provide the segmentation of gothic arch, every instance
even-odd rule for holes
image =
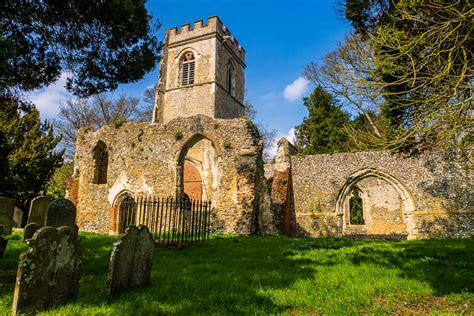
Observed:
[[[200,55],[194,48],[189,47],[185,47],[176,55],[175,59],[176,61],[180,61],[183,57],[186,52],[192,52],[195,58],[197,59],[201,56]]]
[[[180,147],[177,153],[176,160],[176,192],[177,196],[182,196],[184,192],[183,189],[184,184],[183,179],[184,164],[189,150],[200,141],[205,140],[209,141],[212,145],[215,151],[215,158],[218,159],[221,155],[221,149],[218,142],[211,136],[201,134],[197,133],[192,136],[186,141]]]
[[[124,189],[117,194],[112,204],[113,211],[112,218],[114,222],[114,227],[113,231],[117,232],[118,233],[122,233],[124,230],[122,226],[123,226],[124,216],[123,212],[122,207],[123,202],[127,199],[131,199],[135,200],[136,198],[135,194],[131,191],[126,189]]]
[[[414,214],[415,207],[412,196],[403,184],[403,183],[391,175],[383,171],[372,168],[360,170],[350,175],[340,190],[337,197],[335,209],[338,220],[338,228],[340,235],[343,232],[346,224],[344,218],[344,212],[345,210],[344,203],[347,197],[351,194],[352,190],[356,187],[358,182],[369,177],[374,177],[383,180],[389,184],[398,192],[403,208],[403,217],[406,224],[408,239],[412,239],[416,237],[415,224],[413,216]]]

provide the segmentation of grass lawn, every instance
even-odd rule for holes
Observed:
[[[152,283],[149,287],[112,298],[106,296],[106,278],[112,244],[117,238],[81,232],[82,257],[80,293],[78,299],[45,314],[203,314],[335,314],[339,315],[363,313],[376,314],[407,314],[474,313],[474,238],[453,240],[389,241],[371,241],[340,239],[296,239],[279,236],[256,237],[212,236],[209,242],[186,249],[155,249]],[[4,258],[0,260],[0,315],[10,313],[18,256],[27,248],[17,233],[9,242]]]

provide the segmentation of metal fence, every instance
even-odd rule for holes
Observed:
[[[128,198],[123,201],[121,207],[121,232],[129,225],[143,225],[147,226],[157,242],[164,245],[186,246],[198,242],[208,240],[209,236],[209,230],[211,203],[206,201],[191,200],[186,198],[177,199],[172,198],[139,197],[136,199]]]

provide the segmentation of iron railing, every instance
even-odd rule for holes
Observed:
[[[209,239],[211,203],[207,201],[191,200],[187,198],[182,198],[178,199],[174,198],[136,197],[136,200],[130,197],[124,200],[121,205],[121,222],[120,229],[122,233],[128,225],[143,225],[147,226],[158,244],[169,245],[184,246]]]

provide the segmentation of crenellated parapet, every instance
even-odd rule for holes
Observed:
[[[168,42],[170,47],[177,45],[182,45],[186,42],[192,42],[196,40],[201,39],[205,36],[211,37],[216,36],[219,41],[229,49],[245,64],[245,50],[235,38],[227,27],[223,25],[222,21],[216,16],[208,17],[206,25],[202,20],[195,21],[192,25],[189,23],[182,25],[180,28],[174,27],[167,30]]]

